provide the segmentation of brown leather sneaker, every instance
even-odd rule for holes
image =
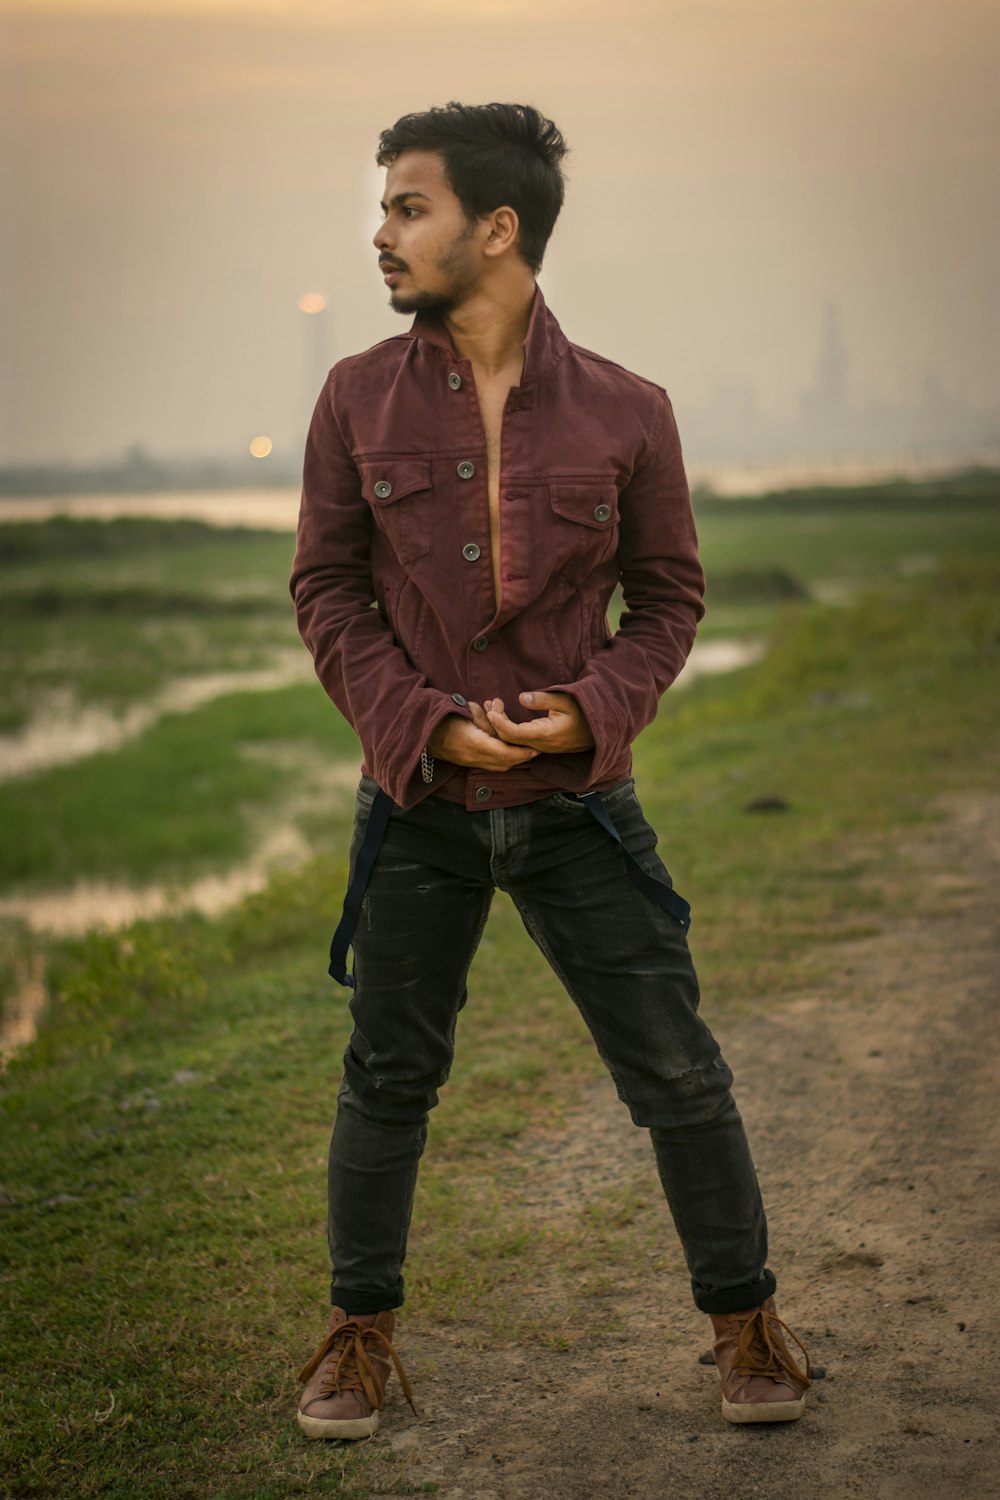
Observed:
[[[769,1298],[762,1306],[729,1314],[710,1316],[716,1338],[712,1352],[722,1380],[722,1412],[725,1419],[736,1424],[785,1421],[798,1419],[805,1411],[805,1392],[811,1383],[808,1353],[798,1337],[777,1315],[773,1298]],[[794,1340],[805,1358],[805,1370],[799,1369],[785,1342],[782,1330]]]
[[[372,1436],[377,1431],[385,1387],[394,1365],[406,1397],[413,1409],[412,1393],[405,1373],[391,1342],[395,1320],[392,1311],[349,1317],[343,1309],[332,1307],[326,1339],[298,1375],[306,1385],[298,1404],[297,1419],[309,1439],[352,1439]]]

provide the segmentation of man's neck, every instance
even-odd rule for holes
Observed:
[[[510,371],[511,366],[521,363],[536,289],[533,277],[529,274],[512,286],[502,290],[482,289],[444,316],[443,320],[458,356],[471,360],[475,369],[486,378]]]

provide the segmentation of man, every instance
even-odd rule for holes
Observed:
[[[319,398],[307,440],[301,514],[291,585],[299,626],[325,690],[358,733],[364,753],[346,910],[331,950],[331,974],[353,987],[353,1026],[329,1153],[329,1216],[333,1309],[326,1337],[304,1370],[298,1420],[309,1437],[354,1438],[373,1434],[393,1363],[408,1388],[392,1342],[413,1193],[430,1110],[451,1066],[455,1022],[495,886],[505,890],[583,1014],[635,1123],[650,1129],[663,1187],[688,1261],[696,1305],[712,1317],[725,1416],[733,1422],[784,1421],[801,1415],[809,1378],[789,1353],[774,1306],[763,1205],[726,1064],[698,1012],[698,989],[686,942],[687,904],[673,890],[632,787],[630,746],[686,660],[703,607],[703,582],[680,447],[669,402],[661,388],[567,342],[534,280],[563,199],[564,142],[554,124],[526,105],[450,106],[404,117],[381,136],[377,160],[387,171],[382,223],[374,240],[393,309],[417,316],[409,330],[335,366]],[[616,634],[609,632],[605,610],[619,581],[626,605]],[[352,934],[356,974],[345,971]]]

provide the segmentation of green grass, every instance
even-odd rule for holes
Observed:
[[[4,1077],[0,1232],[7,1374],[0,1397],[0,1494],[20,1497],[225,1497],[259,1500],[302,1494],[407,1493],[405,1472],[380,1445],[349,1452],[301,1441],[293,1424],[294,1370],[319,1338],[327,1270],[322,1235],[325,1145],[349,1022],[344,996],[325,976],[325,950],[345,878],[341,845],[214,922],[191,917],[47,945],[54,1008],[38,1040]],[[671,698],[636,750],[639,787],[669,868],[695,908],[692,938],[710,1022],[820,983],[841,939],[890,921],[906,882],[891,853],[897,830],[934,815],[933,798],[961,786],[996,783],[1000,739],[995,709],[1000,678],[1000,565],[995,554],[894,585],[846,608],[792,605],[779,614],[765,664]],[[408,1327],[450,1325],[462,1339],[566,1342],[615,1326],[610,1288],[622,1274],[685,1281],[663,1207],[646,1185],[628,1181],[590,1207],[539,1220],[521,1200],[533,1131],[560,1121],[601,1067],[577,1017],[501,898],[473,969],[455,1071],[432,1123],[408,1265]],[[764,795],[784,798],[785,812],[752,813],[747,804]],[[302,708],[294,735],[310,741],[313,722]]]
[[[330,796],[322,789],[328,765],[359,760],[356,738],[316,686],[302,685],[268,691],[226,694],[189,713],[166,715],[132,743],[0,786],[0,822],[6,833],[0,852],[0,885],[26,888],[66,884],[82,877],[125,880],[179,880],[210,869],[224,868],[250,851],[254,837],[293,787],[302,801],[313,786],[316,800],[296,817],[315,834],[330,828]]]
[[[126,518],[103,523],[55,517],[48,522],[0,525],[0,733],[21,727],[55,694],[71,694],[74,701],[120,711],[179,676],[249,670],[265,666],[282,653],[301,650],[287,587],[293,540],[287,535],[211,527],[194,521],[171,522]]]
[[[31,577],[56,562],[60,572],[82,568],[99,558],[102,572],[111,572],[122,562],[131,572],[138,562],[153,575],[176,574],[179,565],[186,573],[195,559],[198,577],[216,578],[221,570],[228,577],[232,568],[245,573],[248,559],[258,566],[266,564],[267,575],[272,577],[275,556],[289,556],[289,540],[280,534],[241,527],[215,526],[192,519],[165,520],[152,517],[119,517],[105,521],[57,515],[42,522],[25,521],[2,523],[0,565],[5,577]]]
[[[0,733],[17,729],[56,695],[70,717],[79,702],[121,713],[179,676],[248,671],[304,655],[286,588],[293,540],[285,535],[154,520],[81,521],[57,519],[0,527]],[[315,780],[318,760],[356,758],[354,742],[316,684],[261,695],[242,694],[165,721],[119,752],[92,756],[0,788],[0,821],[7,834],[0,856],[0,888],[35,889],[87,878],[185,880],[247,853],[265,820],[280,817],[289,798],[315,785],[317,817],[299,819],[318,848],[342,839],[346,821]],[[975,472],[946,482],[887,485],[860,491],[821,491],[740,501],[699,501],[698,520],[709,583],[709,608],[699,638],[766,635],[793,618],[783,601],[831,582],[855,590],[895,580],[932,559],[1000,551],[1000,476]],[[274,753],[254,762],[255,744]]]
[[[860,487],[849,490],[824,489],[788,492],[741,500],[700,499],[695,505],[700,542],[709,573],[779,564],[808,587],[824,580],[876,585],[912,568],[1000,548],[1000,476],[991,471],[975,471],[954,479]]]
[[[135,518],[101,522],[56,517],[46,522],[0,526],[0,577],[3,581],[0,651],[0,732],[24,724],[45,694],[69,688],[78,699],[120,709],[177,676],[205,671],[243,670],[263,665],[281,650],[301,650],[286,589],[294,541],[289,535]],[[736,501],[698,499],[696,513],[709,583],[709,607],[701,638],[766,632],[787,587],[810,590],[830,584],[847,589],[876,583],[953,556],[993,550],[1000,546],[1000,475],[975,471],[948,481],[890,484],[849,491],[815,490]]]
[[[2,620],[0,655],[0,732],[14,732],[56,702],[71,718],[78,705],[93,705],[119,715],[180,677],[194,677],[208,673],[256,671],[304,650],[292,623],[275,613],[248,606],[211,614],[206,610],[162,614],[77,611],[38,618],[26,613]]]

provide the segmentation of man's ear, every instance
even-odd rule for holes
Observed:
[[[516,245],[519,229],[519,219],[515,210],[508,206],[501,206],[487,215],[488,231],[483,246],[484,253],[491,256],[498,256],[506,252]]]

